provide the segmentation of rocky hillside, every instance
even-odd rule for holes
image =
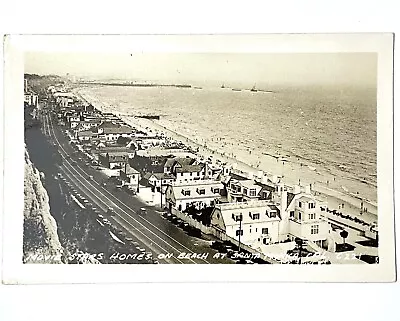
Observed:
[[[42,183],[42,179],[44,179],[44,175],[37,170],[32,163],[29,158],[27,150],[25,153],[25,169],[24,192],[24,226],[23,249],[23,259],[24,263],[62,263],[63,249],[58,238],[56,222],[50,213],[49,198],[45,188]]]

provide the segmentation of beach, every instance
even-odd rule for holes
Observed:
[[[130,113],[125,109],[110,103],[95,95],[92,90],[82,89],[75,90],[79,95],[101,111],[114,113],[128,124],[149,133],[162,133],[171,139],[182,142],[193,149],[198,149],[200,154],[206,159],[210,157],[215,161],[219,160],[233,165],[236,170],[257,174],[261,171],[271,177],[275,175],[281,176],[283,182],[289,185],[299,184],[303,186],[311,184],[313,191],[317,194],[319,199],[327,204],[330,209],[342,210],[345,214],[350,214],[370,223],[377,221],[377,205],[371,195],[351,195],[355,190],[348,191],[344,186],[352,186],[352,180],[320,171],[318,167],[299,162],[291,161],[292,155],[288,156],[282,151],[280,152],[281,146],[277,145],[275,154],[265,153],[263,149],[253,149],[245,144],[234,144],[229,140],[222,137],[204,137],[200,131],[195,128],[191,130],[169,119],[151,120],[135,117],[137,113]],[[360,214],[361,200],[368,211]]]

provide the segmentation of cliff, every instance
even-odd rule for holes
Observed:
[[[62,263],[62,259],[63,249],[60,243],[57,232],[57,224],[50,212],[49,199],[47,192],[42,183],[44,175],[37,170],[31,162],[27,151],[25,151],[25,168],[24,191],[24,224],[23,247],[23,259],[24,263]]]

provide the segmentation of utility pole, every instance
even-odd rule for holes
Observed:
[[[241,239],[242,225],[242,214],[240,214],[239,219],[239,241],[238,250],[240,254],[241,243]]]
[[[160,188],[161,202],[160,206],[162,210],[162,204],[163,200],[162,199],[163,191],[162,190],[163,186],[162,181],[162,177],[160,181],[160,185],[161,187]]]

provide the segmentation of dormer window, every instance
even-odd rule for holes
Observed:
[[[220,191],[221,190],[217,187],[211,187],[211,192],[214,193],[219,193]]]
[[[256,189],[250,189],[250,196],[252,197],[256,196]]]
[[[243,219],[243,215],[242,214],[238,214],[234,215],[233,213],[233,217],[236,222],[244,220]]]
[[[250,218],[251,216],[253,220],[261,219],[260,218],[260,214],[259,213],[255,213],[251,214],[250,212]]]
[[[204,195],[205,193],[205,189],[203,188],[199,188],[198,187],[197,192],[199,195]]]
[[[182,189],[182,194],[185,196],[190,196],[190,190],[188,190]]]

